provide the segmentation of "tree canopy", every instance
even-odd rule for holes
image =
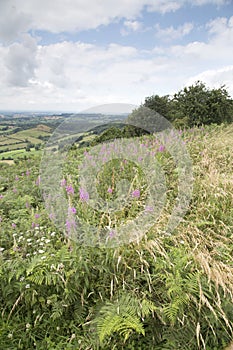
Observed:
[[[213,123],[218,124],[226,122],[228,123],[233,121],[233,101],[226,89],[224,85],[218,88],[209,89],[202,81],[197,81],[196,83],[179,91],[172,96],[164,95],[166,96],[153,95],[149,97],[146,97],[143,106],[148,108],[162,115],[177,126],[182,127],[182,126],[191,127],[197,125],[208,125]]]

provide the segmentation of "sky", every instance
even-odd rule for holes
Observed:
[[[200,80],[210,88],[218,88],[225,84],[227,90],[233,98],[233,0],[96,0],[0,0],[0,110],[80,112],[98,105],[122,103],[136,105],[143,103],[146,97],[153,95],[172,95],[179,90]]]

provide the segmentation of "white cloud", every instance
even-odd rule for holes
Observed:
[[[233,36],[231,23],[232,19],[224,21],[221,30],[212,32],[213,25],[207,25],[210,32],[209,42],[192,42],[186,45],[175,45],[163,47],[156,47],[151,50],[141,50],[131,46],[125,46],[112,43],[105,47],[81,42],[64,42],[43,46],[36,46],[35,40],[26,35],[23,42],[13,44],[8,47],[0,46],[1,108],[12,107],[12,103],[20,109],[31,109],[74,110],[78,111],[96,105],[108,103],[127,103],[140,104],[145,97],[157,93],[161,95],[166,94],[172,94],[182,87],[199,79],[205,81],[210,87],[214,84],[225,84],[233,96],[232,64],[233,60],[232,42]],[[10,88],[9,83],[14,84],[14,88]]]
[[[56,33],[60,33],[64,31],[77,31],[89,29],[94,29],[101,25],[107,25],[111,22],[124,18],[130,20],[135,19],[140,13],[144,6],[153,4],[154,0],[117,0],[103,0],[99,1],[93,0],[56,0],[56,2],[53,0],[1,0],[0,5],[0,10],[1,14],[0,21],[0,40],[5,41],[11,40],[18,37],[18,34],[25,32],[30,29],[37,29],[44,30]],[[163,3],[163,1],[159,0],[158,3]]]
[[[127,20],[125,21],[124,22],[124,26],[121,30],[121,35],[125,36],[128,35],[133,32],[137,32],[143,29],[143,23],[139,21],[133,20]]]
[[[151,3],[148,7],[148,10],[151,12],[159,12],[165,14],[163,13],[170,12],[174,12],[180,8],[181,8],[185,1],[169,1],[163,0],[165,1],[155,1]]]
[[[14,5],[14,1],[8,0],[0,0],[0,14],[1,12],[0,21],[0,42],[7,43],[8,44],[16,39],[18,39],[21,34],[27,32],[30,27],[32,23],[30,16],[19,9],[21,8]]]
[[[3,91],[1,98],[1,108],[8,105],[11,106],[12,100],[14,95],[14,104],[23,108],[46,109],[50,108],[54,109],[79,110],[92,105],[117,102],[121,102],[138,104],[148,92],[148,85],[151,92],[154,84],[161,84],[161,78],[169,67],[167,63],[156,57],[146,57],[142,58],[140,50],[130,47],[113,44],[108,45],[106,48],[83,43],[64,42],[51,45],[38,47],[36,58],[37,66],[32,72],[30,80],[27,73],[16,80],[14,90],[7,87]],[[8,55],[7,48],[2,48],[4,52],[4,56]],[[0,68],[2,59],[0,58]],[[14,75],[17,76],[16,70]]]
[[[207,23],[206,27],[210,35],[216,36],[217,35],[221,37],[221,39],[226,35],[232,35],[233,33],[233,16],[228,19],[224,17],[219,17],[214,19]]]
[[[229,63],[233,61],[233,52],[232,48],[233,38],[233,16],[228,20],[225,18],[218,19],[214,21],[209,22],[206,26],[209,33],[209,38],[208,42],[199,41],[191,42],[186,45],[176,45],[171,47],[171,53],[177,58],[182,59],[187,57],[190,61],[190,65],[193,61],[197,65],[210,65],[208,66],[214,65],[221,66],[229,65]]]
[[[194,83],[199,80],[205,82],[209,87],[214,88],[218,88],[223,85],[225,85],[227,90],[232,97],[233,95],[233,83],[232,85],[233,79],[233,65],[231,65],[218,69],[208,70],[204,71],[197,75],[193,76],[192,77],[188,79],[187,84],[190,85]]]
[[[37,47],[36,40],[30,36],[25,34],[23,38],[22,43],[14,43],[9,46],[7,54],[5,56],[5,65],[8,71],[7,74],[7,80],[10,85],[18,87],[22,87],[27,86],[30,79],[34,77],[35,69],[37,65],[36,55],[37,53]]]
[[[209,84],[225,83],[233,96],[232,64],[233,60],[232,44],[233,40],[233,19],[218,18],[208,23],[206,29],[209,35],[207,42],[199,41],[189,43],[185,45],[175,45],[157,46],[150,50],[140,50],[139,48],[111,43],[105,47],[83,42],[73,42],[65,41],[44,46],[38,45],[37,39],[25,33],[29,28],[34,29],[38,28],[57,32],[68,30],[91,28],[123,18],[126,29],[133,31],[144,30],[142,23],[143,18],[136,18],[144,5],[154,5],[153,10],[162,12],[175,10],[175,6],[181,5],[189,0],[174,1],[134,0],[120,0],[116,2],[112,0],[93,1],[69,0],[65,1],[57,0],[56,4],[50,0],[33,0],[29,1],[17,0],[0,0],[1,15],[0,20],[0,38],[4,39],[4,45],[0,46],[0,69],[1,109],[15,107],[20,109],[73,110],[79,111],[94,105],[117,102],[139,104],[143,101],[145,96],[149,96],[155,93],[162,94],[174,93],[188,82],[201,78]],[[186,23],[182,26],[163,28],[157,26],[157,35],[164,39],[176,39],[188,34],[193,30],[193,23]],[[195,1],[191,3],[200,5],[211,1],[203,0]],[[5,18],[6,13],[9,19],[9,24]],[[216,0],[215,3],[222,3]]]
[[[218,6],[230,3],[231,0],[163,0],[155,1],[155,0],[151,2],[152,3],[147,2],[149,12],[157,12],[161,13],[174,12],[176,11],[186,4],[188,4],[192,6],[201,6],[209,4],[218,5]]]
[[[195,1],[190,0],[189,2],[192,4],[199,6],[205,5],[208,4],[212,4],[220,6],[221,5],[228,4],[232,1],[230,0],[193,0]]]
[[[192,23],[188,23],[188,22],[182,25],[175,28],[172,26],[165,28],[161,28],[158,24],[155,26],[156,30],[156,37],[162,39],[167,40],[167,41],[179,39],[187,35],[193,30],[194,26]]]
[[[149,11],[153,11],[163,13],[175,11],[187,3],[198,6],[210,3],[219,5],[227,2],[227,0],[181,0],[177,1],[171,0],[103,0],[99,1],[93,0],[38,0],[0,0],[0,40],[4,42],[8,42],[18,38],[18,34],[27,32],[30,29],[35,30],[39,29],[56,33],[85,30],[88,29],[94,29],[101,25],[107,25],[113,21],[117,21],[122,18],[133,21],[139,16],[144,6]]]
[[[142,23],[138,21],[130,21],[128,20],[124,22],[124,26],[128,29],[133,31],[137,31],[141,29],[142,27]]]

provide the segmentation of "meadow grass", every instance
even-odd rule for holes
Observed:
[[[154,154],[166,173],[167,199],[158,219],[138,240],[108,247],[82,244],[82,237],[69,236],[69,225],[63,230],[57,228],[51,220],[52,213],[45,206],[39,191],[39,172],[40,158],[32,155],[30,159],[19,161],[16,168],[1,164],[0,213],[1,218],[0,257],[1,261],[0,278],[2,311],[0,322],[0,346],[5,349],[79,349],[84,350],[111,349],[141,349],[222,350],[229,346],[233,338],[233,260],[233,159],[232,155],[233,141],[233,125],[189,129],[181,135],[192,159],[194,180],[193,194],[188,210],[177,227],[170,233],[164,229],[171,214],[177,193],[177,174],[174,163],[166,150]],[[83,160],[92,161],[88,149],[74,149],[69,152],[63,175],[62,189],[67,198],[71,210],[70,215],[80,214],[84,222],[93,224],[101,228],[119,224],[121,220],[134,219],[144,206],[147,190],[143,173],[131,162],[121,169],[123,160],[107,162],[105,166],[100,166],[96,183],[99,194],[105,200],[114,195],[117,181],[127,174],[131,186],[128,187],[130,208],[123,206],[113,217],[111,212],[104,216],[102,212],[89,207],[90,196],[79,185],[79,167]],[[154,137],[149,136],[140,138],[141,143],[150,145]]]

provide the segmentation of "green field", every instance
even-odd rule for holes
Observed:
[[[15,150],[9,151],[2,153],[0,153],[0,160],[14,159],[13,160],[20,158],[23,158],[24,155],[30,156],[29,155],[37,153],[39,154],[42,151],[38,150],[38,151],[34,149],[36,148],[31,148],[30,151],[31,152],[28,152],[24,149]]]
[[[43,144],[44,143],[43,138],[45,137],[49,137],[51,133],[51,128],[46,125],[37,125],[37,127],[32,128],[20,131],[14,132],[14,130],[18,130],[18,128],[8,129],[9,130],[0,131],[0,159],[10,157],[14,157],[20,153],[24,152],[27,146]],[[4,129],[4,125],[0,125],[0,130]],[[15,151],[12,154],[11,151]]]
[[[2,129],[5,127],[0,125],[0,135],[2,135],[14,133],[14,130],[18,129],[16,127],[14,128],[9,129],[5,130]]]

